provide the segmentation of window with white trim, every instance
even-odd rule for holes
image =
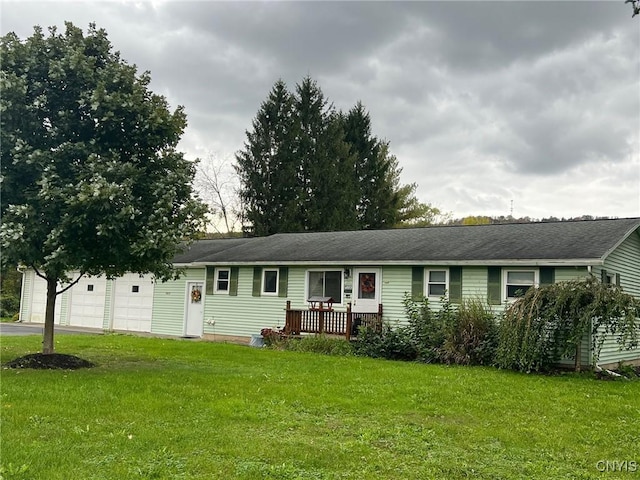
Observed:
[[[448,273],[447,269],[425,269],[426,287],[426,293],[428,297],[433,297],[440,298],[444,296],[448,290]]]
[[[230,278],[230,269],[223,269],[217,268],[215,275],[215,284],[214,282],[215,287],[214,292],[217,294],[229,294]]]
[[[342,303],[343,281],[344,275],[342,270],[336,270],[318,271],[312,270],[307,272],[307,298],[314,297],[332,297],[337,305]]]
[[[539,273],[538,269],[509,269],[503,271],[503,294],[507,300],[512,300],[524,296],[529,289],[538,285],[539,283]]]
[[[262,275],[262,294],[267,295],[278,295],[278,277],[279,269],[264,269]]]

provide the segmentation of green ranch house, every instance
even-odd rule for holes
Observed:
[[[436,308],[444,294],[454,304],[468,298],[484,298],[497,313],[514,301],[517,291],[544,284],[591,276],[620,285],[628,293],[640,298],[640,218],[583,221],[467,226],[440,226],[406,229],[277,234],[267,237],[200,240],[191,245],[173,261],[184,271],[178,281],[155,282],[152,276],[129,274],[112,280],[101,277],[85,277],[57,299],[56,324],[220,340],[247,341],[266,327],[283,328],[294,334],[320,332],[349,336],[355,323],[380,321],[405,322],[402,299],[406,294],[426,296]],[[25,322],[44,322],[46,283],[28,268],[24,273],[19,320]],[[619,361],[640,362],[640,349],[621,350],[614,338],[605,341],[599,360],[601,365],[612,365]],[[583,348],[582,364],[591,365],[591,349]]]

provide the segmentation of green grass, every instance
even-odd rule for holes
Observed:
[[[72,371],[1,370],[1,466],[4,479],[283,479],[482,479],[635,478],[638,472],[599,472],[597,461],[640,462],[640,382],[598,381],[586,375],[534,376],[486,368],[436,366],[252,348],[234,345],[126,336],[64,336],[57,337],[57,352],[75,354],[99,364],[95,369]],[[39,337],[3,337],[1,345],[1,362],[39,350]]]

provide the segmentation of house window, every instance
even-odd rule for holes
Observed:
[[[601,277],[602,283],[606,284],[610,284],[620,286],[621,282],[620,274],[618,273],[613,273],[608,271],[602,268],[601,273]]]
[[[448,289],[448,279],[447,270],[443,269],[444,270],[426,270],[427,288],[427,297],[443,297],[446,293]]]
[[[137,285],[133,285],[132,288],[132,293],[138,293],[139,291],[139,286]]]
[[[229,294],[230,278],[230,269],[216,269],[215,282],[215,293],[220,294]]]
[[[262,294],[269,295],[278,295],[278,269],[264,269],[262,277]]]
[[[506,293],[506,299],[515,299],[521,297],[532,287],[538,285],[538,269],[532,270],[506,270],[504,274],[505,287],[503,291]]]
[[[307,298],[319,296],[320,297],[332,297],[337,305],[338,304],[342,303],[343,279],[343,270],[333,270],[331,271],[308,271],[308,285]]]
[[[87,287],[87,291],[91,292],[94,291],[94,285],[92,284],[88,284]]]

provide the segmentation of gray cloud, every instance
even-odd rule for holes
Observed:
[[[419,197],[457,215],[507,214],[514,200],[514,214],[537,217],[583,215],[640,216],[640,70],[638,22],[622,2],[152,2],[2,2],[2,33],[12,30],[25,38],[34,24],[63,26],[64,19],[84,27],[93,20],[106,29],[113,44],[129,62],[151,72],[153,90],[166,96],[173,106],[184,105],[190,122],[181,145],[188,155],[204,157],[211,152],[228,159],[243,145],[244,133],[275,80],[282,77],[292,89],[306,74],[314,77],[337,108],[347,110],[360,99],[371,113],[375,135],[388,140],[403,169],[403,182],[417,182]]]

